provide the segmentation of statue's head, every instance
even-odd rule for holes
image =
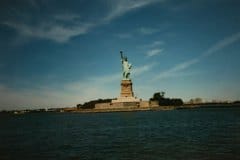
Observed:
[[[127,61],[128,61],[126,56],[125,58],[124,56],[124,60]]]

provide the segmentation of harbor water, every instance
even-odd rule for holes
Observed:
[[[8,114],[0,114],[0,160],[21,159],[55,159],[59,160],[63,159],[90,160],[96,159],[111,160],[131,160],[135,159],[158,160],[203,160],[214,159],[218,160],[229,159],[234,160],[240,159],[240,107],[217,107],[213,108],[206,108],[163,111],[120,112],[106,113],[53,113],[49,112],[39,113],[28,113],[20,115]]]

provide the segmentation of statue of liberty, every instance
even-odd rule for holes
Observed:
[[[122,66],[122,70],[123,80],[130,80],[129,76],[130,78],[130,70],[132,66],[130,63],[128,63],[127,57],[125,57],[124,58],[123,53],[124,52],[120,51],[121,57]]]

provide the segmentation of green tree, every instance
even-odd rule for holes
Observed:
[[[165,94],[165,92],[158,92],[154,93],[152,100],[153,99],[154,100],[158,100],[158,101],[164,98]]]
[[[172,105],[174,106],[178,106],[183,105],[183,103],[182,99],[175,98],[171,99],[169,98],[165,98],[165,92],[157,92],[155,93],[154,93],[152,98],[149,99],[152,101],[158,101],[159,105],[166,106]]]

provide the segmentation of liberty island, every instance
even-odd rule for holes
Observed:
[[[183,103],[181,99],[173,99],[165,98],[163,93],[166,93],[164,92],[160,92],[154,93],[153,97],[148,100],[143,100],[139,98],[134,95],[133,86],[133,82],[131,78],[131,70],[133,66],[129,61],[127,56],[123,54],[123,51],[120,51],[120,59],[121,63],[122,73],[121,72],[122,77],[120,81],[120,94],[117,98],[111,99],[102,99],[94,100],[87,102],[82,105],[83,104],[77,104],[77,108],[72,108],[66,109],[63,111],[78,112],[105,112],[126,111],[136,111],[157,110],[172,110],[180,107]],[[165,103],[160,104],[160,100],[164,102]]]

